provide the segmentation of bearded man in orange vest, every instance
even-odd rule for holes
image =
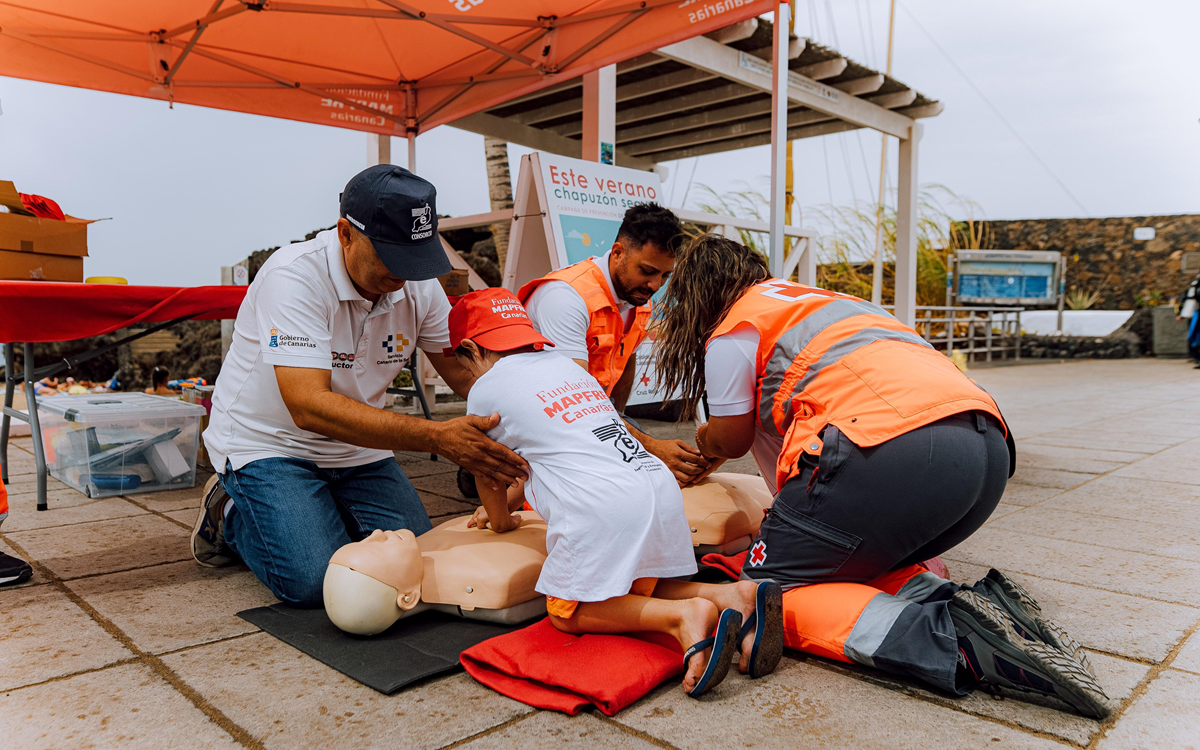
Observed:
[[[573,359],[600,383],[618,410],[623,413],[632,388],[636,366],[635,351],[646,337],[651,315],[651,298],[667,281],[674,268],[676,254],[683,239],[683,228],[673,212],[652,202],[629,207],[609,252],[598,258],[590,258],[525,284],[517,293],[537,330],[554,344],[556,352]],[[681,485],[691,484],[707,470],[708,463],[695,448],[680,440],[658,440],[627,424],[630,431],[650,453],[663,460]]]
[[[1039,605],[1018,583],[994,568],[973,586],[946,581],[919,564],[958,545],[983,525],[995,508],[1015,467],[1015,445],[995,401],[912,329],[880,307],[856,297],[772,278],[761,254],[731,240],[705,234],[682,250],[662,307],[655,354],[660,387],[682,390],[683,418],[693,417],[698,399],[707,391],[710,419],[696,430],[696,447],[714,464],[752,452],[775,499],[742,566],[742,579],[779,581],[783,588],[785,646],[910,677],[961,696],[981,684],[1055,696],[1085,715],[1103,719],[1109,703],[1078,643],[1042,615]]]

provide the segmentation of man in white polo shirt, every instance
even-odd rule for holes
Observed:
[[[432,527],[418,495],[395,461],[393,450],[435,452],[471,469],[496,487],[524,477],[527,466],[519,456],[485,436],[497,420],[472,416],[437,423],[382,410],[385,392],[418,346],[450,387],[465,398],[473,379],[456,361],[441,354],[448,343],[448,301],[436,277],[452,269],[438,238],[434,185],[394,165],[378,165],[355,176],[342,193],[338,225],[309,241],[280,249],[263,265],[238,312],[233,341],[214,392],[211,420],[203,439],[221,479],[207,491],[192,537],[194,558],[202,565],[217,567],[240,557],[280,600],[298,606],[320,606],[325,569],[333,551],[378,529],[424,532]]]

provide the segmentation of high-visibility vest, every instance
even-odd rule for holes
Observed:
[[[953,414],[975,410],[989,413],[1003,424],[1003,419],[993,399],[909,327],[878,306],[856,297],[770,278],[744,292],[714,332],[713,338],[746,326],[756,328],[760,336],[756,362],[756,422],[763,431],[785,440],[777,465],[777,487],[799,474],[801,454],[819,455],[824,445],[818,433],[831,423],[858,447],[873,446]]]
[[[646,330],[651,317],[651,304],[637,307],[634,321],[626,333],[624,320],[603,272],[594,260],[589,259],[526,283],[517,294],[522,304],[527,304],[534,291],[544,282],[556,280],[566,282],[580,294],[586,305],[589,315],[589,327],[587,332],[588,370],[610,396],[615,385],[624,371],[629,359],[646,336]]]

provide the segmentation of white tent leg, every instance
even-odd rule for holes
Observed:
[[[913,123],[910,137],[899,141],[899,164],[897,216],[896,223],[895,312],[895,317],[903,323],[910,326],[915,324],[917,264],[917,232],[919,193],[918,170],[918,145],[923,133],[923,124]]]
[[[417,173],[416,166],[416,133],[410,130],[407,135],[407,167],[409,171],[415,174]]]
[[[367,136],[367,166],[369,167],[381,164],[391,164],[391,137],[386,135],[382,135],[370,133]]]
[[[611,65],[583,75],[583,108],[582,159],[589,161],[613,164],[615,149],[615,115],[616,65]]]
[[[771,150],[770,218],[769,229],[769,266],[772,276],[783,277],[786,192],[785,174],[786,170],[787,109],[789,22],[789,4],[776,0],[772,48]]]

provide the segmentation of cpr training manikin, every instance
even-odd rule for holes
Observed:
[[[506,623],[520,623],[545,613],[545,598],[534,590],[546,555],[546,523],[534,511],[519,511],[523,521],[518,529],[502,534],[467,526],[470,516],[449,520],[417,538],[409,530],[391,531],[376,530],[366,539],[343,546],[331,557],[324,580],[324,604],[331,620],[340,630],[357,635],[376,635],[402,618],[431,608],[472,619]],[[713,551],[729,555],[747,549],[773,499],[760,477],[722,473],[681,491],[697,555]]]

